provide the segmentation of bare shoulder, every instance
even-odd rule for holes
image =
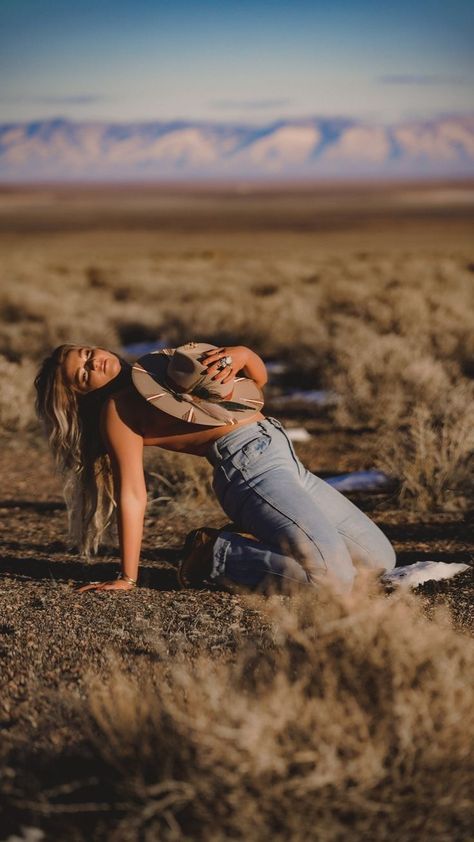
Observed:
[[[106,425],[112,424],[116,426],[122,424],[128,427],[133,431],[140,434],[140,409],[141,400],[137,400],[138,397],[133,389],[126,388],[110,397],[105,403],[101,412],[101,417]]]
[[[144,442],[143,437],[138,430],[134,428],[133,420],[128,418],[127,403],[119,392],[104,403],[101,415],[101,432],[108,452],[117,489],[128,490],[141,497],[146,494],[144,481],[143,464],[143,452]]]
[[[140,427],[140,421],[133,394],[126,389],[107,399],[101,411],[101,430],[108,448],[114,450],[121,450],[122,446],[129,447],[132,442],[144,442]]]

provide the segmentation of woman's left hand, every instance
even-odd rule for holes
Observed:
[[[122,579],[118,579],[110,581],[90,583],[77,589],[78,594],[91,590],[103,591],[106,590],[115,590],[128,591],[133,590],[136,586],[133,585]]]
[[[224,384],[234,379],[238,372],[244,368],[248,359],[249,349],[244,346],[225,346],[204,353],[202,357],[202,363],[208,367],[208,374],[215,380]],[[224,368],[219,369],[219,362],[228,356],[232,358],[232,363]]]

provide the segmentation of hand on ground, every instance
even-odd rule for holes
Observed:
[[[86,591],[93,590],[101,591],[108,590],[119,590],[126,591],[133,590],[135,586],[122,579],[118,579],[110,581],[90,583],[77,589],[78,594]]]

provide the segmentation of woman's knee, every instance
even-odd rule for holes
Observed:
[[[309,581],[315,584],[323,582],[329,582],[345,592],[351,589],[356,573],[351,557],[343,540],[337,535],[318,539],[300,538],[295,556],[307,574]]]
[[[357,543],[348,541],[348,547],[354,563],[358,567],[362,567],[373,570],[385,571],[386,572],[392,570],[396,564],[396,555],[392,545],[386,536],[379,530],[377,535],[373,535],[365,542]]]
[[[382,534],[383,540],[379,551],[377,555],[377,563],[387,571],[392,570],[396,564],[396,554],[392,545],[386,536]]]

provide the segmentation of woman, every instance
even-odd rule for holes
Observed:
[[[214,468],[213,488],[225,512],[245,534],[207,529],[194,530],[186,540],[180,572],[181,585],[192,586],[206,582],[231,583],[253,589],[278,583],[288,588],[295,584],[307,586],[330,580],[341,590],[350,590],[358,565],[385,571],[396,565],[393,548],[378,527],[345,497],[302,466],[281,423],[262,414],[263,398],[261,390],[268,378],[262,358],[245,346],[219,347],[197,342],[147,355],[131,367],[115,354],[100,348],[65,345],[58,347],[43,363],[35,381],[38,415],[45,423],[56,462],[66,475],[66,491],[71,531],[85,554],[95,551],[116,507],[122,571],[115,581],[89,584],[80,590],[129,590],[136,586],[146,500],[142,447],[154,445],[207,458]]]

